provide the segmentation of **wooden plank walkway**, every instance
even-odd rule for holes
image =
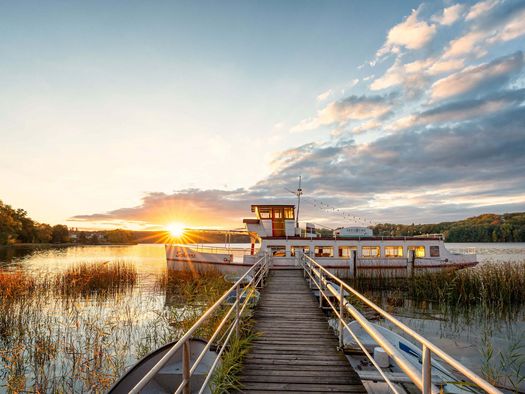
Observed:
[[[245,358],[241,380],[243,387],[242,392],[251,393],[288,392],[326,392],[367,393],[361,381],[342,353],[337,351],[337,340],[306,281],[303,276],[303,271],[296,269],[272,269],[266,286],[263,290],[255,312],[255,330],[261,334],[253,343],[251,351]]]

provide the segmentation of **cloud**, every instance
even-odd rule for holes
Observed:
[[[196,227],[220,227],[227,223],[238,222],[240,212],[249,210],[249,203],[242,198],[247,192],[242,189],[232,191],[214,190],[186,189],[170,194],[155,192],[148,193],[143,197],[140,205],[133,207],[117,209],[109,212],[74,216],[70,220],[82,222],[119,222],[126,221],[145,226],[151,223],[166,225],[172,222],[178,222]]]
[[[431,101],[437,101],[467,94],[474,94],[482,91],[493,90],[504,86],[523,69],[523,53],[519,51],[514,54],[498,58],[489,63],[485,63],[477,66],[468,67],[461,71],[443,78],[435,82],[431,88]]]
[[[521,1],[508,1],[504,2],[496,1],[484,1],[473,5],[465,19],[472,22],[471,29],[461,37],[451,40],[443,54],[443,58],[449,58],[465,56],[473,56],[480,57],[487,53],[487,46],[500,42],[505,42],[513,40],[525,34],[525,2]]]
[[[391,113],[393,106],[394,94],[385,96],[376,95],[372,96],[359,96],[353,95],[331,103],[321,110],[320,110],[315,118],[305,119],[290,130],[293,132],[297,132],[315,129],[322,126],[333,125],[341,127],[350,121],[360,121],[375,118],[385,117]]]
[[[476,3],[472,6],[467,14],[465,18],[467,21],[471,20],[476,19],[485,14],[490,10],[500,3],[500,1],[498,0],[487,0]]]
[[[487,33],[482,31],[472,31],[457,39],[452,40],[443,55],[444,59],[461,56],[475,52],[479,55],[479,54],[484,53],[484,49],[482,49],[479,45],[482,41],[487,35]]]
[[[477,99],[451,102],[420,113],[409,115],[401,118],[392,123],[389,129],[395,131],[416,126],[423,126],[465,121],[474,119],[475,120],[492,115],[497,112],[517,107],[525,101],[525,89],[519,89],[500,92]]]
[[[442,15],[438,16],[432,16],[432,20],[442,25],[450,26],[451,25],[458,21],[462,14],[464,9],[464,6],[460,4],[455,4],[455,5],[448,7],[444,9]]]
[[[441,60],[434,58],[428,58],[416,60],[409,63],[403,64],[400,58],[397,58],[393,65],[380,77],[374,80],[370,85],[370,89],[375,91],[390,88],[401,85],[405,93],[407,99],[418,98],[427,89],[431,77],[463,68],[464,66],[463,60]]]
[[[328,89],[328,90],[322,93],[317,96],[317,101],[321,102],[326,100],[333,94],[333,90],[332,89]]]
[[[75,216],[74,220],[88,223],[129,221],[166,224],[175,221],[203,227],[238,227],[243,216],[250,215],[249,204],[260,202],[290,203],[292,196],[285,188],[293,188],[299,175],[303,175],[303,188],[307,194],[302,210],[302,220],[319,219],[327,214],[332,223],[338,219],[308,203],[308,199],[317,198],[338,207],[343,207],[353,214],[389,221],[441,220],[448,215],[455,218],[465,217],[466,212],[480,212],[525,209],[525,134],[522,129],[525,122],[525,107],[515,107],[484,118],[441,128],[414,129],[401,133],[384,136],[375,141],[359,144],[352,140],[340,139],[329,144],[310,143],[282,152],[274,163],[273,173],[249,189],[241,189],[233,191],[189,189],[170,194],[162,193],[148,193],[139,206],[118,209],[107,213]],[[434,116],[443,115],[447,112],[443,109],[435,111]]]
[[[412,13],[401,23],[391,28],[388,33],[386,41],[380,50],[375,54],[378,58],[390,53],[399,53],[401,48],[405,48],[411,50],[421,49],[430,42],[435,35],[437,30],[436,25],[418,19],[419,9],[417,10],[412,10]]]
[[[525,134],[523,128],[525,117],[525,108],[519,107],[482,119],[474,119],[470,122],[444,128],[424,129],[416,129],[398,134],[388,135],[370,143],[357,145],[353,142],[341,143],[334,145],[310,144],[282,153],[280,164],[266,183],[282,182],[287,178],[303,174],[306,189],[313,190],[322,189],[323,193],[341,193],[359,190],[368,193],[402,191],[408,188],[427,188],[432,186],[459,185],[467,181],[472,181],[488,183],[499,180],[518,181],[523,185],[524,179],[520,174],[525,168]],[[435,112],[433,116],[444,116],[446,112],[444,108]],[[430,112],[423,116],[431,116]]]

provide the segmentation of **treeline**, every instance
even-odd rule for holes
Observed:
[[[214,231],[188,230],[182,237],[175,239],[166,231],[134,231],[121,229],[109,230],[84,231],[62,225],[52,226],[48,224],[36,222],[30,218],[25,210],[13,208],[0,200],[0,245],[9,245],[25,243],[84,244],[88,245],[109,244],[161,243],[250,243],[249,235]]]
[[[49,224],[41,223],[36,222],[29,218],[26,211],[22,209],[15,209],[4,203],[0,200],[0,245],[5,245],[17,243],[63,243],[69,241],[69,231],[67,226],[61,225],[50,226]]]
[[[428,234],[444,234],[446,242],[525,242],[525,212],[520,212],[516,213],[508,213],[500,215],[496,214],[485,214],[459,221],[451,222],[443,222],[435,224],[417,224],[405,225],[385,223],[376,225],[372,227],[375,235],[394,236],[408,236]]]

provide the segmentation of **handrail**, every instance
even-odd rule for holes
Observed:
[[[191,376],[209,348],[216,337],[234,310],[236,312],[236,316],[228,329],[229,333],[224,342],[219,355],[222,353],[234,330],[238,334],[240,320],[242,313],[249,301],[256,287],[260,282],[264,283],[264,278],[267,274],[269,269],[269,260],[266,254],[256,262],[217,300],[171,348],[144,376],[129,393],[138,394],[151,380],[178,350],[183,346],[183,380],[181,384],[175,392],[179,392],[190,393],[189,384]],[[200,353],[192,367],[189,366],[189,340],[194,332],[220,307],[230,294],[235,291],[236,293],[236,300],[223,318],[202,352]],[[245,286],[242,292],[243,295],[248,287],[253,286],[253,290],[249,293],[242,304],[241,285],[250,274],[254,274],[252,278]],[[208,377],[205,382],[203,388],[205,387],[217,363],[218,358],[208,373]]]
[[[412,338],[419,342],[422,346],[423,363],[421,377],[417,376],[415,380],[405,370],[406,365],[402,365],[403,361],[398,365],[424,393],[433,391],[430,385],[431,381],[431,353],[433,353],[481,388],[491,394],[502,394],[502,392],[446,353],[441,349],[388,313],[340,279],[307,255],[303,255],[304,269],[308,266],[310,270],[314,272],[316,266],[322,284],[323,281],[323,275],[325,275],[355,296],[386,319],[391,322]],[[377,335],[373,330],[369,330],[369,322],[345,300],[345,307],[374,340],[383,342],[381,335]],[[388,343],[379,343],[388,354],[389,352],[388,345],[389,341],[384,340]],[[332,286],[326,286],[335,297],[339,296]]]

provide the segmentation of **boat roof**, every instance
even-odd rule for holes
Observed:
[[[343,237],[308,237],[290,236],[288,237],[261,237],[261,239],[266,240],[293,240],[316,241],[356,241],[354,240],[363,241],[428,241],[439,241],[443,239],[439,237],[431,237],[401,236],[365,236]]]
[[[256,207],[261,208],[295,208],[295,205],[291,204],[252,204],[251,207],[251,211],[254,212]]]

